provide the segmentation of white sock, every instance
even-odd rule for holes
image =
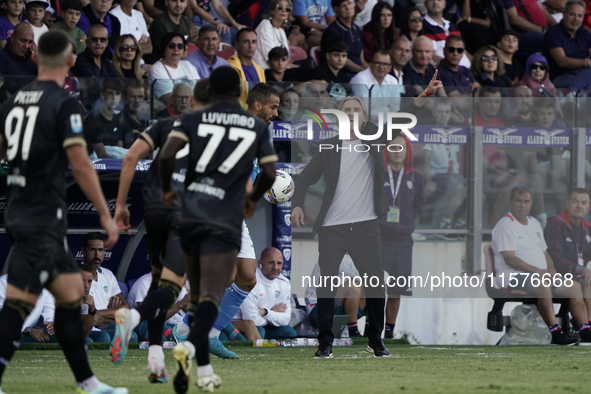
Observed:
[[[137,327],[140,323],[141,319],[141,315],[139,313],[136,309],[131,309],[130,314],[131,326],[132,330]]]
[[[216,337],[219,337],[220,333],[220,331],[214,328],[212,328],[209,333],[208,336],[209,339],[212,339]]]
[[[184,336],[187,335],[189,335],[190,331],[190,327],[182,321],[177,325],[177,333]]]
[[[211,375],[213,374],[213,369],[211,365],[212,364],[208,364],[204,366],[198,366],[197,369],[197,376],[199,377]]]
[[[100,382],[99,382],[97,378],[94,375],[89,378],[83,381],[78,383],[78,387],[87,392],[91,391],[97,388]]]
[[[148,349],[149,349],[149,352],[148,359],[153,358],[154,358],[159,361],[164,361],[164,356],[162,348],[162,346],[158,345],[150,345]]]

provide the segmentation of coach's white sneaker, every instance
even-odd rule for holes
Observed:
[[[99,382],[98,387],[93,390],[89,391],[88,392],[81,389],[82,388],[77,388],[76,394],[128,394],[128,389],[126,388],[114,388],[107,385],[103,383]]]
[[[214,389],[220,387],[222,382],[221,378],[214,373],[209,375],[198,377],[196,385],[202,392],[214,392]]]
[[[189,379],[191,367],[191,361],[194,356],[194,348],[192,344],[188,342],[182,342],[173,348],[172,352],[176,365],[176,373],[173,381],[174,387],[176,393],[187,393],[189,386]]]

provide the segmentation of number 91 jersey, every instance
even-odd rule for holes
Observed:
[[[241,232],[246,183],[252,171],[254,158],[258,157],[259,165],[276,162],[277,158],[272,145],[267,125],[257,117],[242,109],[239,104],[218,102],[203,110],[183,115],[176,121],[169,136],[181,139],[190,144],[189,162],[183,197],[183,220],[220,226]]]
[[[7,148],[7,158],[10,172],[7,177],[8,197],[5,219],[6,226],[22,225],[32,229],[51,228],[65,230],[67,225],[66,218],[67,209],[66,192],[66,174],[68,161],[65,149],[73,145],[87,146],[84,139],[82,121],[77,100],[54,82],[46,81],[34,81],[19,91],[0,108],[0,131]]]

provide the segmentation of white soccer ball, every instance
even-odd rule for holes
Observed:
[[[271,203],[276,204],[280,204],[289,201],[293,195],[295,187],[292,177],[287,173],[281,170],[276,170],[276,177],[273,185],[264,195],[265,200]]]

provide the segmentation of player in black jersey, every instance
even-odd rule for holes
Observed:
[[[70,39],[59,31],[50,31],[40,38],[38,48],[33,57],[39,68],[38,79],[17,92],[0,110],[0,145],[8,160],[9,172],[7,177],[8,199],[5,217],[6,229],[13,246],[8,263],[8,280],[5,305],[0,312],[0,378],[17,348],[22,324],[33,308],[42,289],[47,288],[55,298],[56,303],[54,327],[56,336],[78,383],[78,393],[104,394],[109,393],[128,393],[127,388],[114,389],[98,381],[91,370],[86,356],[84,331],[81,316],[83,288],[81,275],[69,249],[65,235],[67,227],[66,174],[69,161],[75,180],[99,212],[101,225],[107,232],[106,248],[114,246],[118,239],[117,227],[110,215],[97,176],[88,157],[77,100],[62,88],[69,69],[75,62]]]
[[[166,318],[167,311],[177,299],[185,282],[185,269],[178,231],[181,216],[180,205],[176,204],[168,206],[163,205],[160,200],[162,193],[158,171],[158,155],[151,165],[143,188],[145,214],[144,218],[147,234],[147,243],[152,269],[152,282],[146,297],[140,306],[134,309],[121,309],[116,312],[115,318],[117,326],[110,348],[111,357],[114,363],[119,364],[125,357],[132,330],[142,321],[147,320],[149,337],[148,378],[151,383],[166,383],[168,378],[165,368],[164,357],[162,350],[162,333]],[[175,117],[161,120],[142,132],[125,156],[122,166],[119,184],[119,191],[116,206],[115,219],[120,229],[128,230],[130,226],[130,214],[126,206],[127,197],[139,160],[145,158],[153,151],[163,146],[176,120]],[[178,154],[173,179],[174,188],[181,192],[185,188],[183,183],[188,162],[188,147]],[[200,79],[195,86],[195,95],[190,100],[192,106],[195,111],[201,109],[208,104],[209,97],[201,93],[208,88],[209,79]]]
[[[241,108],[238,99],[240,95],[240,84],[238,74],[230,67],[219,67],[211,73],[209,91],[213,104],[204,110],[183,115],[177,120],[160,155],[159,167],[163,193],[162,202],[168,206],[176,201],[176,191],[172,188],[171,179],[175,166],[175,155],[189,143],[190,148],[188,168],[183,195],[183,211],[180,229],[181,241],[193,300],[198,300],[196,305],[191,302],[194,318],[188,340],[176,346],[172,352],[178,366],[174,382],[176,393],[187,392],[191,360],[194,354],[197,359],[197,386],[202,390],[211,391],[221,384],[221,379],[215,375],[209,362],[208,345],[208,335],[217,315],[220,301],[233,272],[241,242],[242,219],[252,217],[256,208],[256,202],[274,182],[276,156],[272,146],[267,125],[259,119]],[[251,193],[246,196],[245,185],[252,169],[254,157],[259,157],[259,164],[262,170]]]

